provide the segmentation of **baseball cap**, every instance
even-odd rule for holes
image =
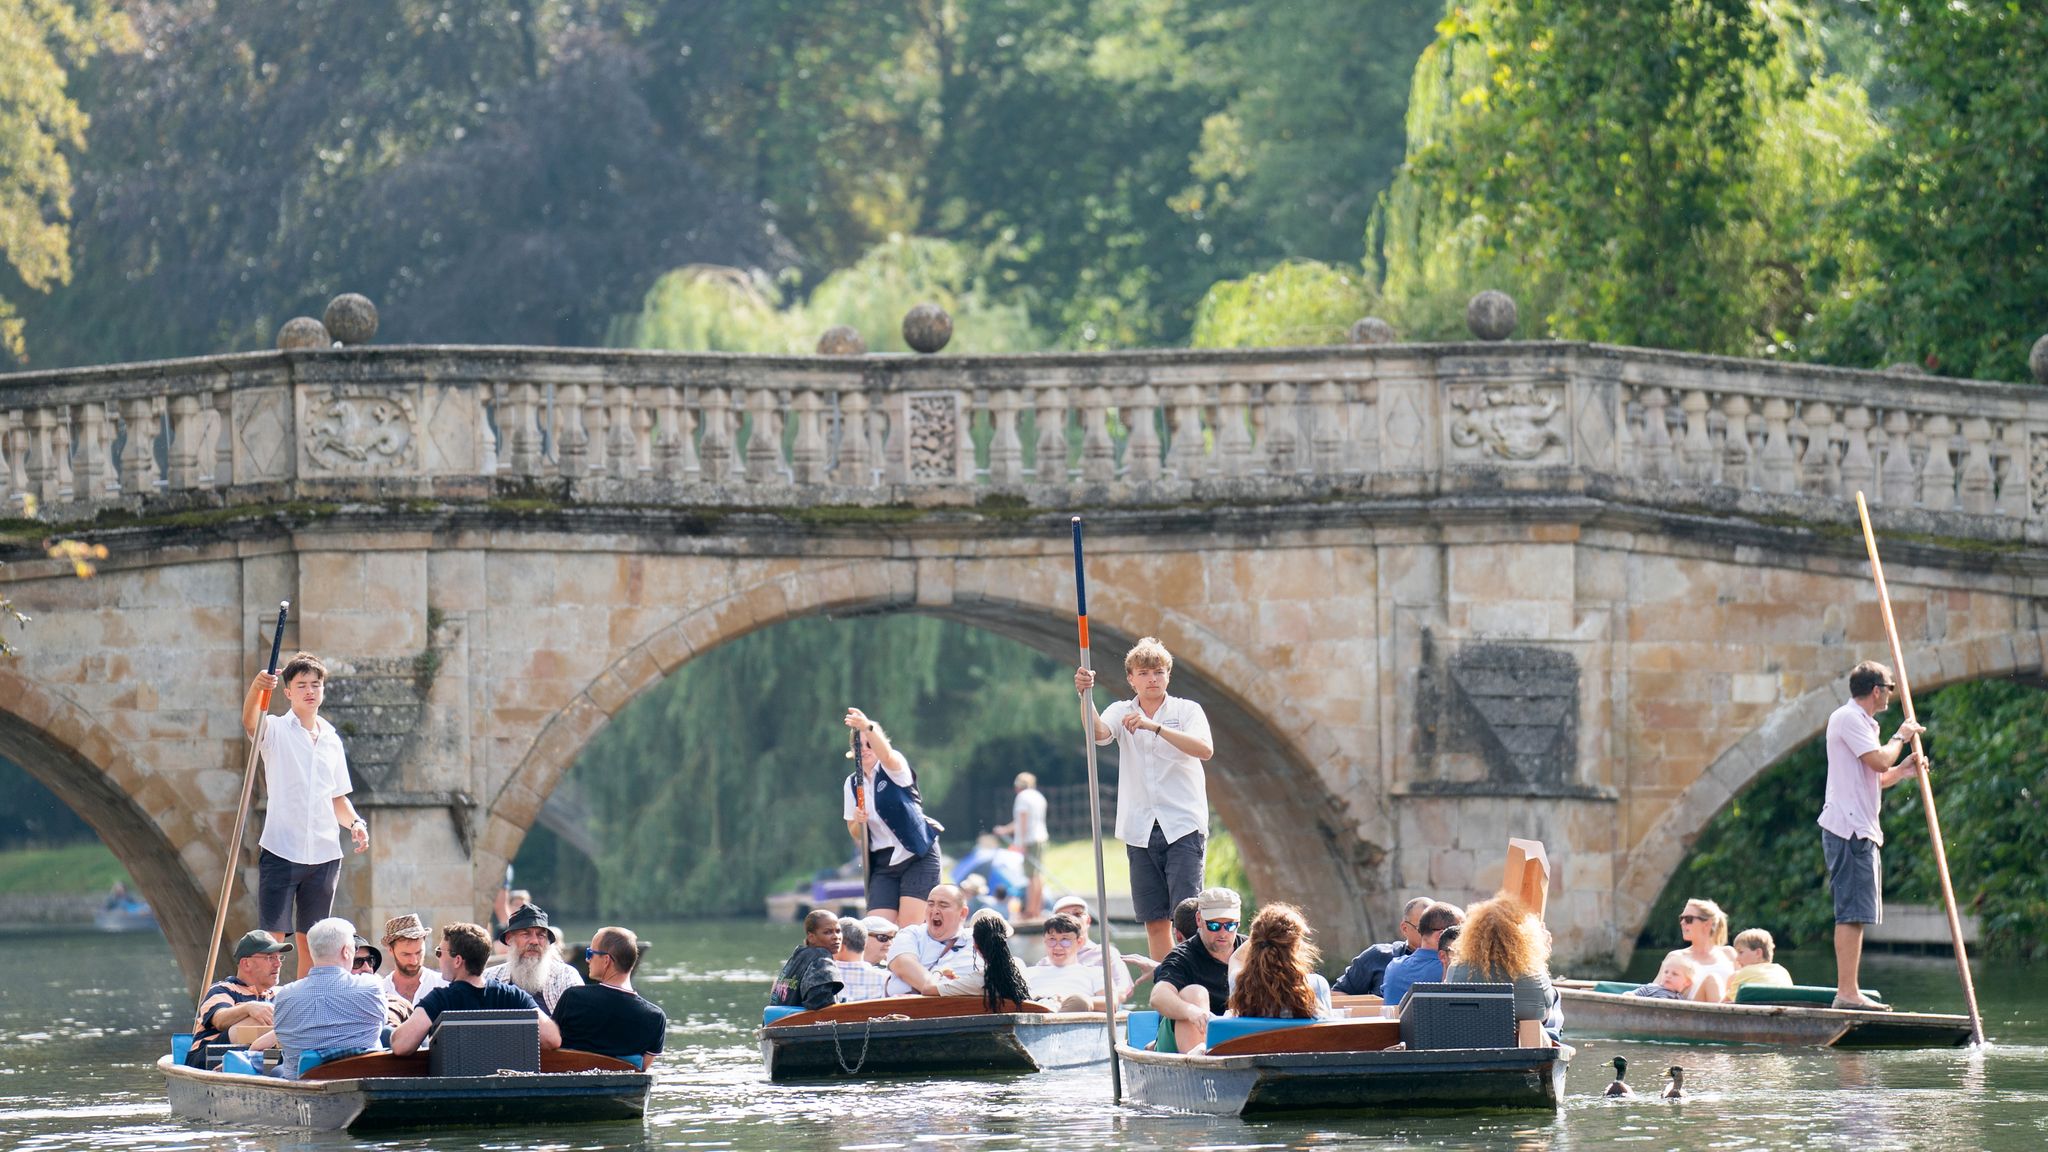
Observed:
[[[1092,910],[1089,904],[1083,897],[1071,894],[1062,897],[1055,902],[1052,909],[1056,913],[1072,907],[1084,914],[1092,916]]]
[[[280,942],[271,934],[265,931],[255,930],[243,935],[234,946],[233,957],[238,960],[259,954],[284,953],[294,951],[294,945],[288,942]]]
[[[1241,909],[1241,897],[1233,890],[1222,887],[1213,887],[1202,890],[1198,895],[1198,913],[1205,920],[1239,916]]]

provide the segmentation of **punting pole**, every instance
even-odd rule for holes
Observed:
[[[1091,692],[1081,695],[1080,708],[1086,752],[1090,811],[1097,890],[1096,908],[1101,911],[1101,949],[1105,995],[1105,1022],[1108,1032],[1113,1102],[1121,1103],[1121,1074],[1116,1052],[1117,1039],[1115,1017],[1118,1000],[1113,968],[1114,960],[1107,904],[1095,730],[1096,716]],[[1073,538],[1080,667],[1092,672],[1086,602],[1082,516],[1075,515],[1071,521]]]
[[[1916,774],[1920,796],[1926,816],[1934,859],[1941,888],[1959,975],[1972,1027],[1971,1043],[1981,1045],[1984,1041],[1984,1034],[1965,946],[1964,938],[1928,772],[1924,768]],[[1911,721],[1916,719],[1907,671],[1864,494],[1856,492],[1856,504],[1879,597],[1882,617],[1890,646],[1904,719]],[[1915,755],[1923,754],[1919,735],[1912,737],[1912,750]]]
[[[864,745],[860,731],[856,729],[851,732],[851,748],[854,767],[852,782],[857,815],[860,821],[861,829],[858,846],[863,884],[863,905],[869,915],[874,914],[875,908],[866,907],[871,879],[871,865],[870,832],[867,822],[865,806],[867,801],[864,774]]]
[[[222,884],[205,967],[202,971],[201,989],[203,998],[205,988],[212,982],[230,904],[232,887],[253,790],[253,782],[257,765],[260,728],[271,699],[267,690],[259,695],[259,733],[251,738],[243,785],[227,853]],[[283,635],[288,617],[289,601],[281,601],[272,646],[266,671],[274,674],[277,670]]]

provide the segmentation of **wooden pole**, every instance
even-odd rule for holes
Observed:
[[[1118,1002],[1113,967],[1114,962],[1107,903],[1095,729],[1096,718],[1091,691],[1080,696],[1080,708],[1086,752],[1089,804],[1097,886],[1097,908],[1101,913],[1101,949],[1105,997],[1105,1023],[1108,1035],[1113,1102],[1121,1104],[1121,1067],[1116,1054],[1117,1040],[1115,1019]],[[1092,672],[1085,592],[1085,573],[1082,518],[1077,515],[1071,519],[1074,552],[1080,668]]]
[[[202,971],[201,992],[212,983],[230,904],[233,883],[253,790],[253,783],[258,760],[260,729],[270,702],[269,691],[259,693],[259,733],[251,738],[243,785],[227,853],[222,884],[205,967]],[[277,669],[283,635],[288,616],[289,601],[281,601],[268,664],[265,670],[274,674]]]
[[[1916,775],[1920,796],[1926,816],[1932,850],[1942,893],[1960,979],[1971,1023],[1973,1044],[1983,1044],[1984,1035],[1958,909],[1948,866],[1928,770],[1924,767]],[[1856,494],[1856,505],[1880,601],[1881,614],[1894,662],[1893,669],[1899,689],[1899,697],[1905,721],[1915,721],[1916,717],[1903,653],[1864,496],[1859,490]],[[1916,734],[1912,739],[1912,751],[1915,756],[1923,755],[1921,738]]]
[[[851,734],[851,748],[854,765],[853,786],[857,815],[860,821],[861,828],[858,846],[863,884],[863,906],[868,914],[873,914],[876,910],[868,905],[871,876],[871,862],[870,833],[865,809],[866,799],[864,757],[864,745],[860,731],[856,729]],[[897,912],[892,908],[892,917]]]

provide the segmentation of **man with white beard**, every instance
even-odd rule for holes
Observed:
[[[484,981],[508,984],[522,989],[534,997],[551,1016],[562,992],[585,983],[574,969],[562,959],[559,951],[560,931],[549,924],[547,912],[530,903],[517,909],[497,938],[512,950],[507,959],[492,966],[484,972]]]

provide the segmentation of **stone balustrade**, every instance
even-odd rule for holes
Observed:
[[[995,494],[1042,506],[1458,495],[1491,491],[1614,494],[1631,501],[1837,518],[1832,503],[1864,490],[1874,506],[1952,536],[2048,541],[2048,389],[1559,342],[976,357],[791,358],[559,349],[396,347],[280,352],[7,376],[0,392],[0,489],[15,514],[76,523],[103,513],[305,500],[475,499],[532,489],[574,502],[775,507],[821,504],[971,504]]]

